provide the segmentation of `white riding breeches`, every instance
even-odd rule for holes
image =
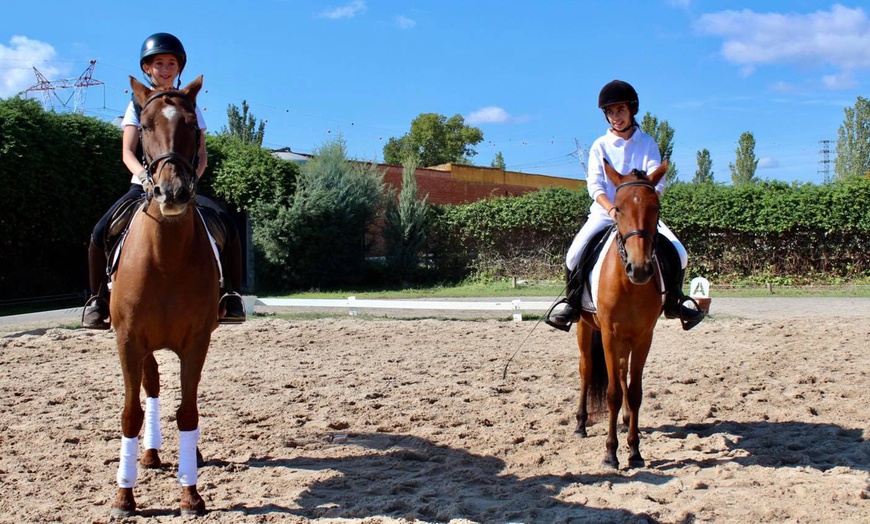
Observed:
[[[588,215],[587,220],[575,237],[566,255],[566,265],[568,269],[573,271],[579,262],[580,257],[586,246],[594,235],[614,223],[612,219],[609,215],[592,212]],[[681,269],[685,269],[688,261],[687,253],[684,247],[671,230],[662,222],[662,221],[658,221],[658,232],[672,242],[680,258]]]

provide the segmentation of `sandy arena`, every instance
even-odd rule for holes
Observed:
[[[200,389],[201,447],[207,464],[199,470],[199,490],[209,508],[201,523],[340,522],[369,523],[422,522],[482,523],[637,522],[687,523],[708,522],[870,522],[870,299],[714,299],[711,318],[690,332],[682,332],[677,321],[660,320],[645,373],[640,425],[645,468],[628,470],[625,434],[620,434],[620,471],[603,469],[605,426],[600,422],[590,427],[589,439],[573,435],[578,397],[577,349],[574,337],[539,324],[501,378],[505,364],[536,324],[530,321],[342,318],[291,320],[258,316],[242,325],[220,327],[214,334]],[[34,325],[0,325],[0,523],[45,522],[108,523],[118,461],[123,386],[113,333],[70,329],[55,321]],[[125,522],[176,522],[180,492],[176,477],[178,435],[173,416],[178,403],[178,361],[172,352],[160,351],[165,468],[140,471],[136,497],[141,515]]]

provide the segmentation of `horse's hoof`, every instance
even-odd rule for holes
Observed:
[[[585,427],[579,427],[575,430],[574,434],[582,438],[586,438],[587,436],[587,431]]]
[[[196,486],[182,487],[181,507],[180,508],[182,516],[203,516],[206,512],[205,503],[197,491]]]
[[[617,459],[608,457],[604,459],[602,463],[602,467],[615,470],[619,468],[619,463]]]
[[[133,494],[132,488],[119,488],[115,498],[111,506],[110,513],[111,517],[118,518],[124,518],[134,516],[136,513],[136,503]]]
[[[630,468],[644,468],[646,465],[645,460],[641,457],[637,457],[635,458],[629,458],[629,459],[628,463]]]
[[[147,449],[144,453],[140,460],[140,465],[144,468],[152,469],[156,469],[161,467],[161,461],[159,457],[159,453],[157,449]]]

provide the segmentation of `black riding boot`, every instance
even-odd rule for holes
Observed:
[[[581,318],[581,304],[583,281],[581,277],[582,271],[572,271],[565,267],[566,285],[566,298],[561,300],[555,304],[548,313],[548,317],[544,322],[553,327],[565,331],[569,331],[571,324],[578,322]],[[551,313],[554,307],[564,302],[565,307],[557,313]]]
[[[81,323],[82,328],[105,330],[110,328],[109,315],[109,294],[107,277],[106,273],[107,261],[105,252],[94,244],[93,239],[91,239],[88,251],[89,271],[89,285],[92,294],[84,306]]]
[[[697,303],[691,298],[683,294],[682,289],[685,274],[685,270],[680,268],[681,264],[677,253],[671,242],[666,239],[659,237],[658,245],[659,262],[665,284],[666,295],[663,309],[666,319],[680,318],[683,330],[689,330],[701,322],[705,316],[704,312],[699,309]],[[693,303],[695,308],[686,307],[685,302]]]
[[[219,307],[219,323],[226,324],[243,323],[246,319],[246,315],[243,300],[237,289],[242,281],[242,257],[240,240],[236,234],[220,255],[223,270],[224,284],[224,293],[220,300]]]

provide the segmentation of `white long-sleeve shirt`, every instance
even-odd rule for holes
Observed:
[[[650,136],[637,128],[629,139],[625,140],[609,131],[595,141],[590,150],[588,162],[587,189],[593,201],[589,214],[598,214],[607,215],[607,211],[596,201],[598,195],[605,194],[612,202],[615,198],[616,188],[607,178],[604,169],[604,159],[606,158],[614,169],[622,175],[626,175],[634,169],[639,169],[650,173],[661,165],[661,157],[656,141]],[[666,184],[664,176],[656,187],[658,194],[663,193]]]

